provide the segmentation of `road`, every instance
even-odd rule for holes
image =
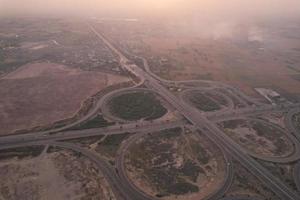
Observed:
[[[191,83],[208,84],[216,88],[228,89],[232,95],[236,97],[237,99],[241,100],[241,103],[245,105],[247,104],[247,102],[253,103],[255,105],[266,105],[264,104],[259,102],[258,100],[246,95],[236,88],[226,84],[220,82],[208,80],[191,80],[175,81],[167,80],[160,77],[151,71],[148,63],[146,59],[138,56],[134,56],[136,57],[142,60],[143,60],[143,64],[146,71],[149,74],[157,80],[164,84],[166,83],[169,84],[173,84],[177,85],[181,83]]]
[[[136,137],[138,138],[147,133],[180,126],[186,123],[182,121],[174,122],[150,123],[133,123],[120,126],[118,125],[105,128],[60,132],[67,127],[52,130],[29,134],[0,137],[0,149],[10,148],[29,145],[49,144],[59,146],[80,152],[88,157],[96,163],[112,186],[114,192],[118,199],[150,200],[155,198],[146,195],[133,185],[127,178],[123,167],[124,161],[122,157],[131,143]],[[221,130],[217,127],[216,122],[222,119],[230,119],[243,116],[247,116],[272,112],[279,110],[285,110],[299,107],[299,104],[280,106],[273,106],[256,103],[255,100],[251,99],[241,93],[234,88],[214,82],[209,82],[218,86],[223,86],[228,88],[235,93],[235,96],[244,99],[244,103],[249,102],[254,103],[254,107],[248,107],[234,111],[228,110],[215,113],[202,113],[198,111],[182,101],[165,87],[165,81],[154,75],[147,70],[145,71],[134,64],[128,59],[103,36],[94,27],[90,26],[91,30],[116,54],[119,56],[121,65],[124,70],[129,71],[141,81],[133,88],[143,84],[156,92],[162,97],[180,113],[198,130],[202,132],[228,154],[236,159],[246,168],[263,182],[281,198],[285,200],[296,200],[300,198],[281,181],[272,175],[267,169],[262,166],[242,147],[236,143]],[[110,135],[123,133],[126,132],[139,132],[139,134],[134,135],[133,138],[126,142],[122,148],[116,163],[118,170],[116,171],[108,164],[98,156],[89,151],[75,145],[64,142],[55,142],[71,139],[88,137],[102,135]],[[95,114],[103,103],[103,99],[100,99],[95,107],[88,115],[71,125],[70,127],[80,123]],[[223,188],[211,197],[211,199],[218,197],[228,189],[228,184],[233,176],[229,168],[229,173]],[[56,134],[49,134],[54,132]]]
[[[298,191],[300,191],[300,161],[297,161],[299,162],[295,165],[294,172],[293,176],[297,187]]]
[[[237,109],[238,110],[230,110],[220,113],[206,113],[205,116],[211,121],[217,122],[220,121],[235,119],[243,117],[252,116],[263,114],[266,114],[279,111],[287,111],[293,109],[299,108],[300,106],[300,104],[294,104],[292,105],[270,105],[258,106],[260,107],[255,106]]]
[[[259,197],[249,197],[245,195],[236,195],[238,196],[234,196],[226,197],[218,200],[264,200],[263,198]]]
[[[125,124],[121,126],[117,125],[109,127],[79,130],[59,132],[55,134],[37,135],[36,136],[31,134],[29,135],[26,134],[22,135],[14,135],[10,136],[0,137],[0,149],[8,148],[11,146],[20,145],[28,143],[32,143],[32,144],[49,141],[58,141],[74,139],[90,137],[95,136],[120,134],[126,132],[146,132],[157,131],[165,129],[173,128],[185,124],[185,122],[181,121],[176,121],[172,122],[164,122],[152,123],[148,122],[140,123],[141,122],[135,123]]]
[[[4,149],[38,145],[47,145],[60,147],[72,150],[78,152],[87,157],[96,164],[101,171],[105,178],[109,183],[112,188],[114,194],[118,200],[151,200],[155,198],[148,196],[139,190],[131,184],[127,184],[131,182],[130,181],[119,175],[118,171],[103,159],[99,156],[92,152],[86,149],[82,148],[78,145],[69,143],[65,140],[91,137],[92,136],[109,135],[120,134],[126,132],[136,132],[135,136],[139,136],[150,132],[163,130],[185,125],[185,122],[181,121],[174,121],[176,122],[158,123],[145,123],[141,127],[141,123],[135,123],[123,125],[121,130],[119,126],[115,126],[107,128],[86,129],[84,130],[74,131],[60,132],[54,135],[47,135],[43,137],[34,138],[26,137],[26,140],[16,141],[16,136],[18,139],[21,135],[10,137],[6,137],[6,141],[0,138],[2,143],[0,149]],[[12,141],[9,144],[8,141]]]
[[[279,163],[290,163],[296,161],[300,159],[300,144],[298,140],[288,131],[285,130],[279,126],[276,125],[272,123],[255,118],[252,118],[251,121],[255,121],[269,126],[278,130],[280,130],[280,132],[285,133],[286,138],[291,142],[293,150],[288,153],[284,155],[276,156],[268,156],[260,154],[257,154],[252,151],[251,151],[246,148],[244,148],[247,153],[253,157],[266,161],[270,162]],[[249,120],[249,118],[245,118],[240,116],[237,118],[224,118],[223,120],[219,120],[216,122],[220,122],[235,119]]]
[[[297,109],[290,110],[285,118],[285,123],[287,126],[287,127],[290,131],[297,139],[300,143],[300,131],[298,130],[297,129],[294,124],[293,120],[293,116],[298,113],[300,113],[300,108],[295,108]]]
[[[114,194],[118,200],[128,200],[132,199],[141,200],[152,200],[150,199],[146,199],[138,192],[126,184],[122,184],[122,182],[118,176],[118,175],[113,167],[103,159],[92,152],[86,149],[82,148],[77,145],[74,145],[69,143],[57,142],[53,142],[48,145],[60,147],[72,150],[80,153],[88,158],[96,164],[110,185]]]
[[[116,163],[116,167],[118,170],[119,175],[120,179],[124,184],[129,185],[133,188],[139,193],[143,194],[143,198],[146,199],[150,200],[153,199],[158,199],[153,197],[152,197],[144,193],[132,183],[129,179],[126,174],[126,170],[124,164],[125,155],[129,148],[133,143],[146,135],[148,133],[143,133],[145,134],[136,134],[130,137],[126,142],[127,143],[123,143],[118,151],[118,155],[115,162]]]
[[[127,176],[125,166],[124,167],[125,160],[125,156],[129,149],[132,144],[139,140],[143,137],[145,137],[147,133],[143,133],[145,134],[137,134],[130,137],[126,142],[127,143],[123,143],[118,152],[118,155],[116,159],[116,168],[118,169],[120,178],[122,182],[132,186],[132,187],[141,192],[139,188],[138,188],[133,184],[132,183]],[[226,163],[226,169],[224,181],[221,187],[213,193],[211,194],[206,198],[203,200],[216,200],[220,198],[228,190],[232,183],[234,175],[232,159],[226,154],[228,153],[224,152],[224,159]],[[144,194],[145,198],[150,198],[150,197]]]
[[[192,109],[181,101],[173,94],[167,89],[156,79],[136,65],[129,62],[129,60],[116,48],[103,36],[94,28],[92,26],[91,29],[98,37],[108,45],[112,51],[120,57],[120,61],[122,68],[126,70],[136,76],[141,80],[144,80],[146,85],[150,88],[155,90],[158,93],[168,102],[182,114],[187,119],[195,126],[200,130],[206,134],[211,140],[216,142],[229,152],[230,152],[232,156],[242,163],[251,173],[255,175],[269,187],[273,191],[281,198],[285,200],[299,200],[299,197],[281,181],[275,177],[265,168],[260,165],[256,160],[251,157],[237,144],[217,127],[216,124],[210,121],[194,109]]]
[[[295,165],[294,169],[294,173],[293,175],[295,182],[295,183],[297,187],[298,191],[300,191],[300,161],[297,161],[299,162]]]

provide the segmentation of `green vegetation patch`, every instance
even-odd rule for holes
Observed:
[[[230,120],[222,122],[223,127],[226,129],[235,129],[240,125],[244,123],[244,120],[236,119],[238,120]]]
[[[288,186],[295,191],[297,191],[297,187],[294,180],[294,163],[290,163],[286,164],[269,162],[261,160],[258,160],[260,164],[266,168],[276,177],[282,180]]]
[[[95,136],[91,136],[82,138],[77,138],[73,139],[61,140],[64,142],[68,142],[78,144],[82,146],[83,147],[88,147],[93,144],[101,140],[104,136],[105,135],[99,135]]]
[[[115,124],[115,122],[110,122],[105,119],[104,118],[102,115],[98,115],[92,119],[82,123],[80,125],[73,127],[67,130],[80,130],[96,128],[101,128],[111,126]]]
[[[112,98],[108,105],[111,113],[116,116],[122,119],[133,121],[142,119],[149,120],[153,120],[161,117],[167,113],[167,109],[162,106],[161,103],[156,97],[153,93],[149,92],[139,91],[134,91],[136,92],[132,92],[120,95]]]
[[[195,142],[191,142],[191,145],[192,151],[197,153],[196,156],[197,154],[197,158],[200,163],[205,165],[206,164],[208,163],[210,158],[207,151],[200,145]]]
[[[199,178],[201,174],[205,176],[206,172],[204,167],[210,159],[209,154],[203,147],[197,147],[201,145],[198,142],[191,138],[186,139],[182,133],[182,129],[178,128],[174,128],[151,134],[144,137],[142,141],[139,141],[130,147],[129,152],[126,156],[126,165],[129,164],[134,168],[129,168],[135,172],[141,172],[142,179],[149,183],[155,192],[155,196],[160,197],[175,195],[183,195],[197,192],[201,189],[198,186]],[[190,152],[190,144],[193,143],[193,150]]]
[[[221,109],[221,108],[217,102],[212,98],[211,98],[207,95],[203,93],[199,92],[194,92],[191,94],[189,94],[188,100],[198,109],[202,111],[210,112],[211,111],[215,111]]]
[[[276,154],[280,154],[280,153],[289,151],[290,148],[284,140],[283,138],[285,133],[284,133],[277,128],[269,125],[254,121],[251,122],[251,127],[255,130],[258,136],[261,136],[268,139],[268,140],[273,141],[273,143],[276,147],[275,155]]]
[[[0,160],[3,160],[12,158],[17,157],[18,159],[22,159],[28,157],[35,157],[40,155],[44,148],[44,146],[29,146],[27,147],[22,147],[6,149],[0,150]]]
[[[186,182],[181,182],[183,183],[176,183],[172,185],[171,184],[169,188],[168,189],[168,193],[171,193],[177,195],[181,195],[189,193],[194,193],[199,191],[199,188],[196,186],[190,183]]]
[[[290,151],[292,147],[292,145],[288,138],[282,130],[275,126],[270,124],[255,120],[249,120],[239,119],[237,120],[231,120],[223,122],[220,124],[227,134],[235,140],[253,151],[257,153],[265,152],[262,150],[266,150],[270,153],[276,155],[282,155]]]
[[[95,150],[97,152],[110,158],[115,158],[117,152],[122,142],[130,136],[133,134],[131,133],[121,133],[123,134],[109,135],[105,138],[105,139],[98,143],[98,144]]]

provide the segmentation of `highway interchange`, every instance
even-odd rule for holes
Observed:
[[[94,161],[110,184],[117,199],[132,200],[146,200],[157,199],[147,195],[129,181],[124,169],[124,156],[131,144],[148,133],[176,127],[192,126],[194,130],[201,131],[212,141],[223,150],[226,161],[228,163],[226,171],[226,179],[222,187],[215,193],[209,196],[207,199],[221,199],[230,186],[233,178],[234,173],[232,167],[231,158],[238,161],[283,200],[300,200],[299,195],[292,190],[283,182],[273,175],[254,158],[255,156],[250,153],[234,141],[219,128],[216,123],[220,121],[242,118],[280,111],[287,112],[286,123],[288,128],[293,134],[289,135],[290,139],[295,142],[295,151],[293,155],[285,158],[274,158],[258,157],[261,159],[273,162],[291,162],[299,160],[300,156],[300,135],[294,127],[291,121],[292,116],[296,113],[300,111],[299,104],[270,105],[261,103],[252,98],[248,97],[235,88],[221,83],[206,81],[185,81],[191,83],[207,83],[211,85],[215,88],[226,88],[240,100],[246,107],[237,109],[226,109],[216,112],[206,113],[200,112],[183,101],[168,89],[168,85],[172,84],[179,85],[185,82],[174,82],[164,80],[152,73],[146,60],[142,57],[144,64],[144,69],[141,68],[134,64],[127,58],[109,41],[93,27],[89,25],[92,31],[119,57],[122,68],[140,80],[131,90],[145,84],[148,90],[153,90],[182,115],[184,119],[177,121],[149,122],[140,122],[124,124],[122,125],[118,124],[110,127],[73,131],[67,131],[65,130],[91,118],[99,109],[105,100],[101,98],[94,108],[84,117],[78,121],[61,128],[42,132],[0,137],[0,149],[4,149],[25,146],[42,144],[61,147],[79,152]],[[68,143],[67,140],[78,138],[84,138],[94,136],[120,134],[125,132],[132,133],[138,133],[133,135],[122,144],[116,159],[116,168],[112,167],[106,160],[86,149],[74,144]],[[295,181],[298,187],[300,183],[299,178],[300,165],[299,161],[295,171]],[[258,199],[260,198],[238,197],[228,197],[221,200],[238,199]],[[129,88],[113,92],[114,93],[121,92]],[[252,104],[250,107],[249,102]]]

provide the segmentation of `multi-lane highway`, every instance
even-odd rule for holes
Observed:
[[[288,139],[290,150],[284,155],[277,156],[275,155],[268,155],[258,154],[252,151],[245,148],[245,151],[247,151],[247,153],[253,157],[266,161],[270,162],[279,163],[289,163],[294,162],[300,159],[300,144],[298,140],[289,132],[278,126],[272,123],[264,121],[260,119],[252,118],[250,118],[252,119],[240,117],[236,119],[249,120],[254,121],[268,126],[278,130],[282,133],[285,134],[287,141]],[[226,118],[225,119],[221,121],[225,121],[230,120]]]
[[[251,197],[244,195],[235,195],[237,196],[232,196],[220,199],[221,200],[264,200],[260,197]]]
[[[21,135],[14,135],[10,136],[0,137],[0,149],[12,147],[16,145],[20,145],[28,143],[36,143],[48,141],[58,141],[74,139],[90,137],[95,136],[120,134],[126,132],[132,133],[135,132],[140,132],[138,133],[145,132],[158,131],[160,130],[172,128],[186,124],[182,121],[174,121],[172,122],[142,122],[132,123],[120,125],[115,125],[110,127],[79,130],[75,130],[69,131],[59,132],[55,134],[33,135],[32,134],[28,135],[27,134]]]
[[[152,132],[158,132],[162,130],[178,127],[185,125],[185,122],[181,121],[175,121],[173,122],[145,123],[136,123],[126,124],[122,125],[121,129],[119,125],[106,128],[84,129],[86,130],[71,131],[59,132],[53,135],[47,135],[35,137],[29,137],[25,135],[12,136],[8,136],[4,138],[0,138],[0,150],[3,149],[16,148],[26,146],[43,145],[47,145],[60,147],[78,152],[85,156],[95,163],[111,186],[114,194],[118,200],[153,200],[153,197],[148,196],[131,184],[127,184],[131,182],[124,176],[122,176],[123,172],[119,169],[115,168],[111,165],[104,159],[98,155],[91,151],[81,147],[79,145],[73,144],[67,141],[73,139],[85,138],[95,136],[111,135],[120,134],[125,132],[132,133],[138,133],[133,136],[140,137],[147,133]]]
[[[78,145],[74,145],[69,143],[57,142],[51,142],[53,143],[48,143],[52,146],[62,147],[68,149],[70,149],[74,151],[79,152],[90,159],[92,161],[96,164],[101,171],[105,178],[109,183],[112,189],[114,194],[118,200],[128,200],[132,199],[141,200],[150,200],[153,198],[145,198],[143,194],[136,190],[131,185],[123,184],[122,180],[120,180],[120,179],[114,168],[106,161],[99,156],[98,156],[94,153],[84,148],[79,147]]]
[[[215,121],[213,122],[228,120],[235,119],[243,117],[253,116],[262,114],[266,114],[281,111],[287,111],[293,109],[299,108],[300,106],[300,104],[294,104],[290,105],[270,105],[258,106],[260,107],[255,106],[237,109],[238,110],[230,110],[222,112],[216,113],[208,113],[204,115],[211,121]]]
[[[98,32],[95,28],[91,27],[92,31],[103,41],[109,46],[112,51],[120,57],[120,61],[122,68],[126,70],[139,78],[139,79],[144,81],[148,88],[150,88],[154,90],[158,93],[168,102],[172,105],[187,119],[195,126],[200,130],[206,134],[209,138],[216,142],[229,152],[238,160],[251,172],[255,175],[262,181],[280,197],[286,200],[298,200],[299,198],[297,194],[288,187],[281,181],[272,175],[267,169],[262,166],[254,159],[250,156],[237,144],[217,127],[216,124],[210,121],[194,109],[191,108],[178,99],[178,98],[162,85],[159,81],[143,70],[136,65],[131,63],[119,50],[115,47],[102,35]]]
[[[137,188],[134,184],[133,185],[127,176],[125,166],[125,156],[129,149],[131,145],[135,142],[139,140],[147,134],[148,133],[143,133],[145,134],[137,134],[130,137],[126,142],[127,143],[123,143],[118,152],[118,155],[116,159],[116,168],[117,168],[119,172],[119,176],[123,183],[126,183],[138,191],[141,189]],[[226,166],[225,176],[224,181],[222,185],[219,189],[207,196],[204,200],[216,200],[222,197],[224,194],[229,188],[230,187],[233,180],[234,173],[233,168],[233,164],[231,159],[229,155],[225,152],[223,153]],[[152,198],[145,194],[144,194],[144,198]],[[142,191],[139,192],[142,193]]]
[[[29,145],[48,144],[74,150],[80,152],[95,162],[111,185],[117,199],[136,200],[149,200],[154,198],[143,193],[130,182],[127,177],[123,166],[125,153],[132,142],[141,137],[146,133],[185,125],[184,121],[178,121],[174,122],[161,122],[157,123],[143,122],[125,124],[121,126],[117,125],[105,128],[101,128],[75,131],[61,131],[65,128],[36,133],[32,133],[21,135],[6,136],[0,138],[0,149]],[[215,113],[201,113],[194,108],[187,104],[168,90],[165,86],[166,81],[151,73],[148,66],[147,61],[143,58],[146,71],[131,62],[112,44],[101,34],[95,28],[90,26],[91,30],[120,58],[120,63],[123,69],[129,72],[136,77],[140,81],[138,85],[144,84],[149,89],[154,90],[188,120],[193,126],[197,130],[202,132],[228,154],[237,160],[253,174],[259,178],[260,180],[283,200],[299,200],[298,195],[282,182],[271,174],[267,169],[262,166],[242,147],[235,142],[216,126],[216,122],[226,119],[231,119],[266,113],[294,108],[299,108],[299,104],[280,106],[274,106],[257,103],[254,99],[244,100],[249,98],[235,89],[228,86],[223,86],[228,88],[234,93],[237,98],[244,98],[243,103],[252,102],[254,106],[235,110],[230,109]],[[58,141],[102,135],[108,135],[124,133],[125,132],[135,132],[140,133],[133,136],[122,145],[116,161],[116,170],[104,160],[91,152],[76,145]],[[228,164],[228,173],[226,181],[221,189],[215,194],[209,197],[213,199],[221,196],[228,188],[233,175],[232,170],[232,164]],[[78,124],[86,120],[97,112],[104,100],[104,98],[97,102],[96,107],[88,115],[71,125]],[[222,87],[222,84],[213,82],[216,87]],[[49,134],[54,132],[56,134]]]
[[[300,113],[300,109],[298,106],[298,108],[291,110],[288,113],[285,119],[285,123],[287,126],[287,127],[290,131],[298,140],[300,143],[300,131],[296,129],[298,128],[296,127],[295,126],[295,125],[293,121],[293,116],[298,113]]]
[[[294,178],[297,189],[300,190],[300,161],[298,161],[298,162],[294,168]]]

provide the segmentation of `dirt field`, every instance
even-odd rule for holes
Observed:
[[[300,42],[299,35],[300,31],[298,23],[266,23],[235,24],[229,28],[230,34],[225,34],[221,31],[210,26],[216,26],[219,24],[212,24],[205,26],[196,26],[192,23],[184,21],[183,26],[180,21],[171,23],[162,21],[161,23],[133,23],[129,24],[123,23],[106,24],[107,28],[106,34],[113,38],[113,41],[119,41],[125,49],[146,58],[152,71],[163,78],[175,80],[200,79],[213,80],[224,82],[240,88],[249,95],[259,96],[253,88],[260,87],[272,88],[283,95],[294,99],[300,96],[299,66],[300,60],[299,52],[300,46]],[[118,24],[119,28],[115,28]]]
[[[132,145],[125,159],[125,165],[128,175],[135,185],[151,196],[155,196],[165,200],[182,199],[196,200],[197,199],[203,199],[218,189],[224,180],[225,174],[225,164],[221,151],[203,136],[199,138],[190,132],[183,135],[176,129],[164,130],[164,134],[154,134],[146,136]]]
[[[235,161],[233,167],[234,165],[234,170],[235,174],[233,182],[231,186],[224,196],[228,197],[235,196],[244,195],[248,197],[259,197],[262,199],[279,200],[280,198],[276,196],[273,192],[263,185],[260,180],[259,180],[253,175],[245,168],[239,163]],[[257,198],[252,198],[255,199]]]
[[[267,121],[267,122],[275,124],[283,128],[286,128],[285,119],[285,117],[286,113],[282,112],[275,112],[273,113],[265,114],[260,116],[261,119],[262,117],[262,119]]]
[[[110,200],[115,199],[110,189],[108,184],[99,171],[95,167],[92,162],[84,157],[78,157],[74,152],[66,150],[56,150],[49,153],[44,151],[39,156],[22,158],[23,159],[12,158],[1,160],[0,167],[1,180],[0,181],[0,199],[13,200],[17,199],[30,200],[49,199],[62,200],[97,199]]]
[[[246,46],[239,46],[233,43],[225,41],[201,40],[183,38],[148,38],[143,41],[150,46],[152,54],[169,59],[168,65],[170,68],[169,77],[176,80],[181,80],[193,78],[205,78],[225,82],[239,87],[245,92],[251,95],[257,95],[253,88],[256,87],[265,87],[278,88],[289,93],[300,93],[300,82],[292,78],[291,75],[297,73],[290,70],[285,63],[288,58],[278,57],[281,53],[270,51],[265,51]],[[152,67],[156,73],[160,73],[156,66]]]
[[[118,83],[127,81],[127,78],[114,75],[110,75],[98,72],[92,72],[82,71],[78,69],[74,69],[61,65],[46,63],[37,63],[33,64],[28,64],[0,79],[0,122],[1,134],[9,134],[17,130],[26,129],[42,125],[47,125],[59,120],[71,117],[78,111],[83,101],[94,94],[108,86]]]
[[[259,155],[270,156],[286,156],[292,153],[294,148],[292,143],[283,131],[274,126],[269,125],[271,124],[266,124],[260,121],[248,120],[241,119],[239,120],[232,120],[223,122],[220,125],[224,130],[231,138],[250,151]]]

